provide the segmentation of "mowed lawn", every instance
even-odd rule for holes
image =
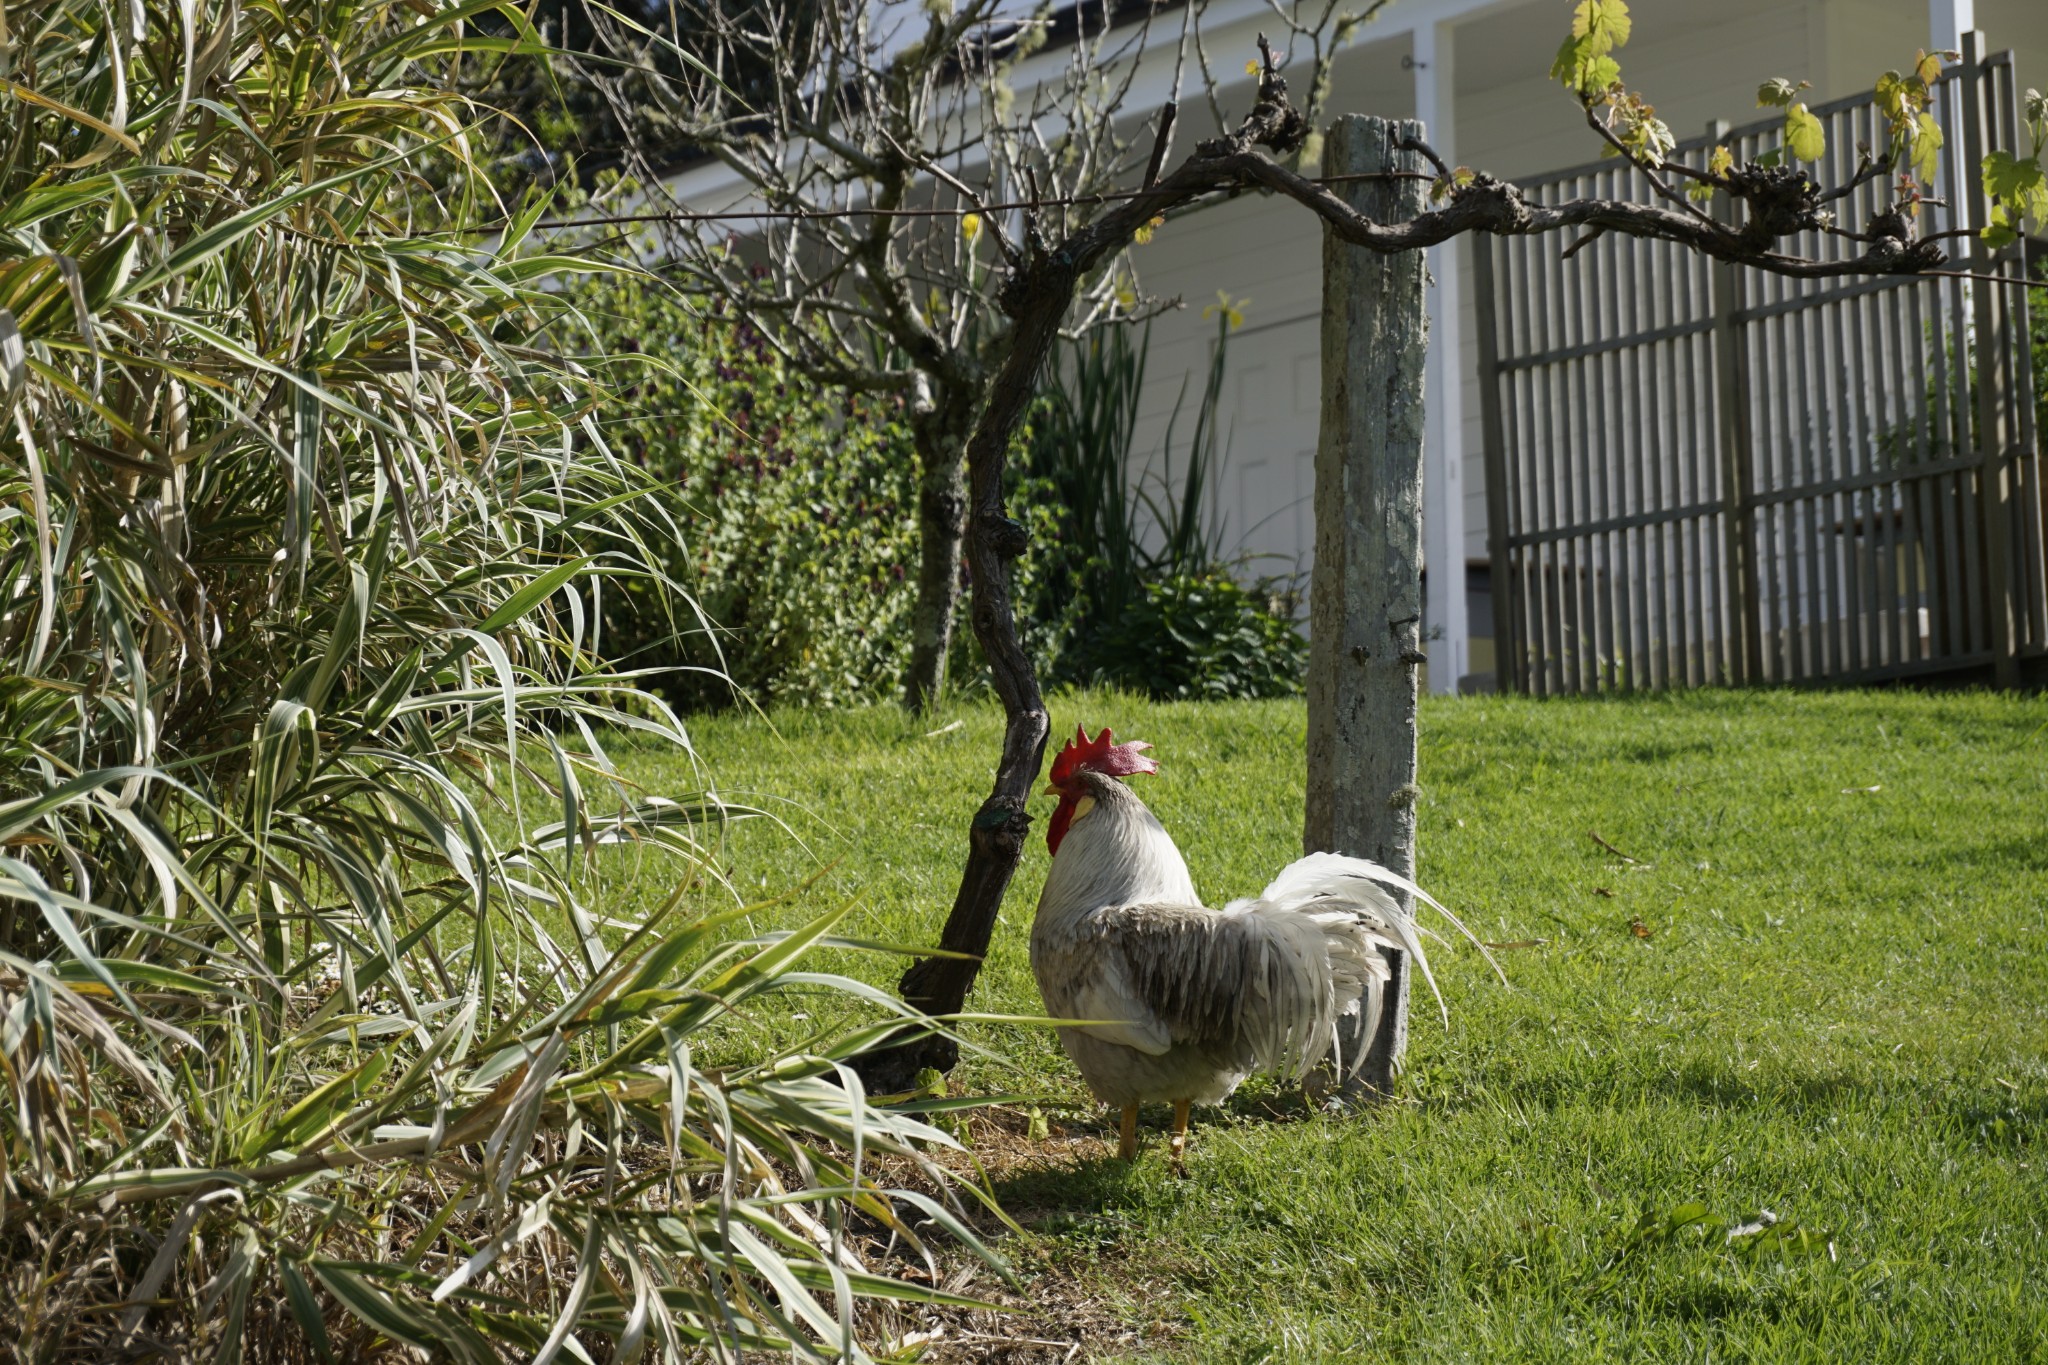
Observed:
[[[1285,1093],[1254,1085],[1226,1110],[1199,1113],[1185,1180],[1170,1174],[1155,1129],[1133,1168],[1107,1158],[1095,1112],[1048,1034],[985,1026],[975,1036],[1003,1055],[962,1067],[961,1085],[1039,1095],[1056,1127],[1039,1161],[1006,1150],[995,1187],[1031,1230],[1004,1245],[1026,1281],[1085,1295],[1135,1332],[1113,1350],[1152,1360],[1692,1360],[2017,1361],[2048,1357],[2048,699],[1970,694],[1746,692],[1574,703],[1485,698],[1429,701],[1422,714],[1419,878],[1500,949],[1508,989],[1455,936],[1433,956],[1452,1022],[1419,997],[1401,1102],[1358,1116],[1313,1115]],[[851,933],[929,943],[952,897],[968,818],[985,792],[1001,724],[992,705],[916,721],[895,711],[696,720],[692,736],[727,797],[766,803],[787,823],[738,829],[727,852],[734,879],[754,891],[783,891],[829,867],[812,890],[763,916],[791,920],[852,897]],[[1300,848],[1305,713],[1300,702],[1163,706],[1115,695],[1055,697],[1055,731],[1083,721],[1155,743],[1163,772],[1138,782],[1213,902],[1254,892]],[[989,1012],[1037,1013],[1025,938],[1047,857],[1036,828],[974,1005]],[[625,764],[653,786],[688,784],[687,770],[641,753]],[[901,963],[844,953],[839,965],[889,985]],[[661,890],[648,872],[614,879],[617,901],[651,900]],[[801,1032],[830,1021],[777,1017],[758,1027]],[[1729,1240],[1768,1209],[1775,1227]]]

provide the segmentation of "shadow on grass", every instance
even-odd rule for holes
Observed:
[[[1548,1112],[1582,1109],[1593,1103],[1612,1110],[1638,1103],[1674,1103],[1708,1110],[1801,1109],[1833,1110],[1853,1095],[1879,1096],[1894,1093],[1897,1087],[1875,1078],[1843,1072],[1797,1075],[1778,1070],[1753,1072],[1731,1064],[1692,1059],[1646,1074],[1626,1068],[1552,1069],[1516,1076],[1492,1090],[1497,1100]],[[1425,1110],[1455,1112],[1471,1108],[1476,1101],[1467,1095],[1424,1097]]]
[[[2048,841],[2029,834],[2005,838],[1986,840],[1942,848],[1924,865],[1933,871],[1971,870],[1998,873],[2048,873]]]
[[[991,1191],[1003,1208],[1021,1224],[1041,1234],[1118,1241],[1126,1230],[1126,1214],[1142,1205],[1143,1164],[1155,1155],[1142,1146],[1137,1161],[1126,1162],[1109,1155],[1068,1161],[1052,1160],[1042,1164],[1015,1168],[992,1182]]]
[[[2007,1153],[2035,1147],[2048,1135],[2048,1094],[1995,1092],[1838,1072],[1809,1074],[1757,1073],[1697,1059],[1633,1079],[1633,1084],[1618,1086],[1561,1071],[1525,1078],[1511,1088],[1516,1102],[1552,1112],[1650,1104],[1719,1114],[1777,1110],[1785,1122],[1809,1122],[1817,1115],[1854,1109],[1891,1111],[1895,1121],[1902,1114],[1951,1145]],[[1113,1156],[1116,1134],[1115,1110],[1103,1108],[1071,1113],[1061,1123],[1066,1141],[994,1176],[992,1192],[1019,1221],[1041,1233],[1108,1244],[1123,1240],[1160,1191],[1159,1176],[1166,1168],[1170,1107],[1150,1104],[1141,1111],[1138,1159],[1126,1163]],[[1206,1132],[1279,1128],[1317,1118],[1320,1108],[1298,1090],[1254,1082],[1220,1106],[1195,1111],[1191,1142],[1198,1151]],[[1696,1309],[1709,1317],[1726,1311],[1730,1305],[1701,1303]],[[1357,1117],[1371,1122],[1371,1108]]]
[[[1138,1157],[1128,1162],[1114,1157],[1118,1113],[1107,1107],[1069,1115],[1060,1124],[1067,1146],[1046,1152],[1043,1160],[1010,1166],[993,1179],[990,1188],[1002,1205],[1023,1223],[1044,1232],[1070,1236],[1081,1231],[1114,1236],[1120,1211],[1137,1208],[1146,1200],[1155,1168],[1166,1169],[1171,1106],[1159,1104],[1141,1107]],[[1190,1129],[1191,1150],[1199,1146],[1208,1131],[1282,1126],[1315,1118],[1319,1109],[1298,1090],[1253,1082],[1221,1105],[1195,1109]]]

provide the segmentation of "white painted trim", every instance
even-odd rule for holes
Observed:
[[[1462,317],[1462,262],[1456,240],[1429,249],[1427,256],[1431,286],[1427,289],[1428,349],[1426,362],[1423,515],[1423,552],[1429,581],[1425,615],[1435,637],[1428,642],[1430,691],[1455,695],[1459,679],[1469,670],[1469,632],[1465,588],[1465,554]],[[1457,165],[1455,107],[1455,29],[1447,22],[1417,27],[1413,36],[1415,107],[1432,147],[1450,164]]]
[[[1976,27],[1974,12],[1975,0],[1928,0],[1930,50],[1955,50],[1960,48],[1962,35]]]

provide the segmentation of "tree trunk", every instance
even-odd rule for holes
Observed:
[[[966,501],[962,462],[973,419],[973,404],[946,390],[931,410],[912,417],[913,437],[920,465],[918,512],[920,543],[916,602],[912,617],[911,655],[904,685],[903,705],[916,712],[933,706],[943,692],[947,660],[953,633],[963,541]]]
[[[1421,532],[1425,328],[1423,253],[1381,254],[1325,235],[1321,429],[1315,468],[1315,558],[1311,589],[1305,849],[1368,858],[1412,879],[1415,863],[1416,712],[1421,645]],[[1397,150],[1404,139],[1421,140],[1420,122],[1347,115],[1335,123],[1327,140],[1329,174],[1336,176],[1429,170],[1419,154]],[[1397,953],[1393,986],[1352,1093],[1388,1094],[1405,1044],[1409,975]],[[1378,224],[1400,223],[1424,211],[1426,178],[1341,181],[1340,195]],[[1443,566],[1438,590],[1458,590],[1452,566]],[[1344,1038],[1347,1056],[1360,1040]]]
[[[1028,544],[1024,526],[1007,516],[1003,501],[1004,470],[1010,441],[1020,424],[1081,272],[1070,258],[1035,262],[1036,268],[1018,280],[1008,308],[1016,322],[1007,352],[966,452],[971,499],[966,538],[972,597],[971,620],[1007,721],[994,787],[969,824],[969,857],[938,946],[951,956],[919,959],[904,974],[898,987],[906,1003],[931,1016],[960,1013],[990,944],[1006,890],[1022,857],[1031,822],[1026,807],[1040,770],[1049,723],[1033,665],[1018,640],[1010,589],[1010,565]],[[922,1069],[950,1070],[958,1059],[957,1045],[944,1036],[922,1032],[901,1043],[864,1054],[853,1063],[871,1093],[890,1094],[910,1089]]]

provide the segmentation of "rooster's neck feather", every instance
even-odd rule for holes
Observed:
[[[1107,777],[1088,783],[1090,794],[1096,797],[1096,807],[1068,830],[1053,861],[1039,905],[1040,918],[1078,916],[1105,906],[1150,903],[1197,905],[1201,903],[1180,852],[1160,822],[1128,787]]]

